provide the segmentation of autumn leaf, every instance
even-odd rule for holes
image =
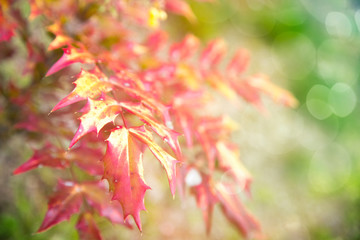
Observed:
[[[217,90],[230,100],[235,100],[237,96],[236,91],[226,82],[223,79],[218,73],[210,73],[212,74],[208,74],[206,78],[207,82],[215,89]]]
[[[187,18],[190,22],[194,23],[197,20],[195,15],[191,9],[187,2],[180,0],[166,0],[165,3],[165,10],[176,14],[181,15]]]
[[[239,198],[235,193],[233,186],[229,185],[225,185],[220,183],[216,185],[216,194],[221,206],[223,212],[228,219],[240,232],[245,238],[249,238],[253,237],[258,238],[261,236],[261,231],[260,226],[258,222],[245,208],[241,202]]]
[[[108,145],[106,153],[103,159],[105,172],[103,177],[109,181],[110,189],[113,193],[112,200],[117,200],[121,203],[124,213],[125,219],[128,215],[132,215],[140,231],[142,230],[141,224],[140,213],[141,210],[145,210],[144,201],[145,191],[151,188],[144,182],[142,159],[143,150],[137,141],[130,133],[130,131],[123,127],[120,127],[113,130],[107,140]]]
[[[105,217],[113,223],[119,224],[123,225],[128,228],[132,228],[130,223],[124,216],[121,204],[117,201],[112,201],[110,195],[109,190],[104,181],[97,181],[95,182],[88,182],[82,183],[82,190],[88,204],[96,210],[99,215]]]
[[[38,150],[34,150],[34,152],[31,158],[12,172],[14,175],[26,172],[30,170],[35,168],[39,168],[44,166],[62,169],[68,166],[69,166],[69,162],[65,160],[64,156],[65,152],[57,148],[48,142],[42,149]]]
[[[191,188],[191,192],[195,195],[197,206],[201,209],[206,226],[206,231],[209,235],[211,228],[211,226],[212,214],[214,206],[218,201],[216,194],[212,185],[213,184],[209,176],[204,174],[201,175],[202,179],[202,182],[198,185]]]
[[[82,204],[83,200],[81,192],[81,187],[75,183],[70,181],[65,181],[59,180],[58,183],[56,192],[50,199],[48,205],[48,209],[44,219],[40,227],[37,232],[41,232],[44,231],[60,222],[67,220],[74,214],[79,212]]]
[[[149,35],[144,45],[148,47],[149,52],[153,53],[158,51],[159,49],[165,45],[168,39],[167,33],[163,31],[159,30],[157,30]]]
[[[17,24],[12,20],[4,15],[2,10],[0,7],[0,42],[5,41],[10,41],[13,36],[15,35],[15,31],[13,31],[17,28]]]
[[[161,116],[165,123],[170,125],[171,123],[171,118],[169,112],[170,107],[165,105],[158,100],[156,99],[148,93],[139,88],[136,88],[126,80],[116,77],[118,78],[110,78],[110,82],[119,87],[123,89],[126,93],[135,98],[139,100],[148,107],[155,111]],[[134,83],[137,87],[139,84]]]
[[[250,103],[254,105],[256,107],[262,112],[264,112],[265,111],[262,104],[260,93],[257,88],[253,87],[247,80],[242,80],[238,81],[231,81],[230,83],[233,88],[237,93],[240,96],[245,100]]]
[[[188,60],[190,57],[194,55],[194,49],[198,48],[200,43],[199,39],[193,35],[189,34],[187,34],[181,42],[173,44],[170,48],[169,52],[169,56],[170,60],[175,62],[184,61]]]
[[[93,216],[90,212],[86,212],[82,214],[81,214],[76,225],[76,229],[78,230],[79,234],[79,238],[82,240],[101,240],[102,238],[100,234],[100,232],[94,220]]]
[[[269,95],[271,97],[277,102],[290,107],[296,107],[298,104],[298,102],[293,96],[290,92],[277,86],[270,81],[267,77],[261,74],[260,74],[253,76],[248,79],[249,84],[254,87]]]
[[[50,43],[48,47],[48,51],[54,50],[67,45],[69,45],[74,41],[69,37],[68,36],[61,34],[57,34],[59,35],[56,35],[55,39]],[[56,72],[51,73],[51,72],[47,74],[50,75]],[[64,64],[67,65],[63,67],[65,67],[68,65]],[[62,65],[58,66],[61,67],[61,66]],[[70,62],[69,65],[71,64]],[[60,68],[59,69],[60,71]]]
[[[129,222],[124,220],[124,219],[121,207],[111,202],[110,197],[103,185],[98,182],[90,182],[78,183],[71,181],[66,181],[59,179],[56,191],[49,201],[48,205],[48,209],[44,219],[38,231],[39,232],[44,231],[60,222],[67,220],[74,214],[81,212],[84,201],[98,211],[99,215],[106,217],[113,222],[125,225],[126,227],[130,227]],[[83,224],[93,224],[90,222],[80,223]],[[85,219],[81,220],[81,216],[79,221],[85,221]],[[83,226],[85,231],[85,226]]]
[[[30,159],[13,171],[14,175],[26,172],[35,168],[48,167],[62,169],[69,167],[72,164],[74,164],[80,168],[93,175],[103,175],[103,167],[100,161],[102,153],[99,149],[87,147],[85,142],[83,143],[76,148],[69,151],[65,151],[61,148],[57,147],[50,143],[46,143],[42,148],[38,150],[34,150],[34,153]]]
[[[161,82],[165,85],[170,84],[172,79],[174,78],[176,70],[176,65],[174,64],[162,64],[161,66],[154,68],[148,69],[144,71],[141,73],[141,77],[146,84],[153,84]]]
[[[95,62],[91,54],[83,50],[72,47],[68,47],[63,49],[64,53],[62,57],[50,68],[46,74],[46,76],[49,76],[72,64],[77,62],[84,63],[93,63]]]
[[[142,127],[134,128],[130,128],[129,131],[141,141],[147,145],[150,150],[163,166],[167,174],[171,192],[173,196],[175,195],[176,183],[176,163],[179,162],[160,147],[160,146],[156,144],[152,136],[151,132],[146,129],[145,127],[141,126]]]
[[[200,68],[203,70],[208,70],[216,67],[226,51],[226,44],[224,40],[220,39],[218,39],[211,41],[205,48],[200,57]]]
[[[238,156],[238,152],[236,148],[222,141],[218,141],[216,144],[216,148],[220,167],[224,172],[229,172],[230,175],[236,180],[237,184],[238,185],[243,189],[249,193],[250,191],[250,186],[252,179],[251,175],[241,162]]]
[[[192,66],[183,63],[179,63],[177,66],[176,71],[176,76],[188,89],[193,91],[201,89],[200,88],[202,83],[202,79]]]
[[[118,114],[121,112],[121,108],[118,105],[117,101],[103,94],[98,100],[94,100],[90,98],[88,100],[88,104],[83,108],[89,110],[84,114],[80,118],[81,123],[70,144],[69,148],[71,148],[80,138],[89,133],[95,130],[98,135],[100,131],[107,123],[113,122]]]
[[[95,176],[102,176],[104,172],[104,170],[102,162],[100,161],[103,155],[103,152],[101,148],[96,148],[88,146],[92,144],[88,141],[86,142],[81,142],[75,149],[75,147],[70,150],[65,152],[65,161],[69,162],[74,164],[88,173]]]
[[[112,85],[108,82],[104,81],[95,74],[82,70],[78,76],[76,81],[74,82],[75,86],[74,90],[67,96],[58,103],[51,111],[52,112],[57,110],[61,108],[77,102],[90,98],[94,99],[102,93],[108,92],[112,89]]]
[[[194,134],[195,130],[194,130],[196,123],[195,118],[196,120],[196,115],[193,113],[192,108],[199,109],[203,108],[208,100],[209,100],[206,95],[203,91],[188,91],[184,92],[178,93],[173,97],[172,105],[175,118],[176,122],[184,135],[186,140],[187,145],[189,148],[193,147],[194,138]]]
[[[182,156],[180,146],[178,141],[178,137],[180,134],[176,132],[162,124],[159,124],[152,116],[151,111],[139,103],[135,103],[123,102],[119,105],[123,107],[123,108],[136,115],[144,122],[150,126],[153,130],[156,133],[166,142],[167,142],[179,160],[181,160]]]
[[[244,49],[240,49],[235,53],[233,57],[228,64],[226,68],[226,73],[228,77],[234,78],[238,78],[240,74],[241,74],[245,71],[248,66],[250,57],[248,51]]]

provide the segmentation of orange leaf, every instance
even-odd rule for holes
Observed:
[[[66,45],[70,45],[73,41],[71,38],[61,34],[57,35],[56,35],[55,39],[50,43],[48,47],[48,51],[50,51],[56,49],[57,49]],[[52,74],[47,74],[50,75]]]

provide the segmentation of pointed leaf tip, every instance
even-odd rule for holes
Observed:
[[[108,180],[110,189],[113,193],[112,199],[119,201],[123,209],[125,218],[131,215],[140,231],[141,231],[141,226],[140,211],[145,210],[144,201],[144,197],[145,193],[150,187],[146,185],[143,175],[142,157],[144,148],[140,146],[138,141],[126,128],[122,127],[122,128],[113,129],[107,141],[108,146],[107,147],[106,153],[103,159],[105,171],[104,178]]]

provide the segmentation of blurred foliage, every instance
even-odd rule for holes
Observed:
[[[248,143],[249,147],[243,150],[243,158],[250,164],[254,177],[254,191],[251,206],[262,221],[265,233],[272,239],[360,239],[360,151],[359,147],[360,111],[358,103],[360,58],[360,6],[358,1],[262,0],[219,0],[213,3],[189,1],[198,19],[196,23],[191,23],[179,16],[169,16],[169,23],[165,26],[174,38],[179,38],[187,32],[192,32],[205,42],[215,37],[225,37],[229,43],[229,48],[240,43],[252,53],[257,69],[266,73],[292,91],[300,102],[300,107],[294,112],[274,109],[270,117],[256,125],[251,117],[260,118],[252,109],[242,118],[249,118],[249,127],[243,122],[245,129],[242,145]],[[11,195],[1,202],[0,229],[0,239],[62,239],[61,232],[76,239],[76,234],[72,227],[73,223],[63,223],[57,227],[39,235],[32,235],[43,215],[45,210],[20,189],[27,189],[19,177],[15,179],[2,170],[2,181],[11,182]],[[14,38],[10,43],[1,43],[1,53],[0,72],[2,87],[11,81],[25,90],[36,87],[40,80],[48,83],[42,77],[49,64],[38,66],[38,76],[23,76],[15,69],[20,57],[24,55],[25,47]],[[1,142],[19,133],[11,127],[19,120],[19,113],[16,106],[6,106],[8,95],[25,93],[2,92],[0,106],[8,112],[0,111],[0,128]],[[15,167],[26,154],[14,154],[18,148],[11,147],[13,154],[1,154],[1,164],[7,163],[8,167]],[[256,146],[251,144],[251,138],[257,133],[266,140],[270,150],[266,149],[255,139]],[[282,129],[273,129],[272,123],[276,123],[289,116]],[[34,180],[30,183],[38,189],[46,184],[46,180]],[[154,213],[155,205],[148,201],[147,207]],[[55,53],[49,58],[52,63],[59,56]],[[161,218],[163,213],[158,212],[154,219]],[[149,240],[161,235],[145,236]],[[1,145],[2,152],[10,145]],[[265,152],[259,157],[257,151]],[[104,229],[112,228],[105,224]],[[193,215],[189,214],[188,219],[192,219]],[[274,149],[281,149],[274,154]],[[24,15],[28,11],[25,6]]]

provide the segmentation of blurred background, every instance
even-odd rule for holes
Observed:
[[[252,60],[247,75],[259,72],[268,75],[273,82],[291,91],[299,101],[298,109],[289,109],[275,104],[264,98],[268,114],[263,114],[244,102],[235,107],[224,107],[219,97],[218,112],[229,114],[241,127],[233,136],[233,140],[240,146],[242,160],[253,176],[252,198],[244,197],[244,202],[259,220],[268,239],[288,239],[351,240],[360,239],[360,141],[358,134],[360,122],[360,110],[358,106],[360,62],[360,3],[356,0],[322,0],[318,1],[304,0],[218,0],[214,2],[200,2],[189,0],[198,22],[191,23],[182,17],[170,15],[164,26],[176,40],[190,32],[202,39],[205,43],[212,39],[221,37],[227,41],[230,54],[240,47],[250,50]],[[24,145],[22,135],[11,129],[16,119],[16,108],[9,112],[0,111],[1,148],[0,155],[0,211],[0,239],[62,239],[69,236],[76,240],[77,235],[73,228],[74,219],[59,225],[44,233],[32,235],[40,225],[46,210],[46,196],[52,192],[41,187],[45,184],[55,186],[54,180],[48,180],[52,170],[37,170],[18,176],[11,176],[11,171],[33,154],[31,149]],[[99,220],[106,239],[240,239],[238,233],[230,226],[216,207],[213,219],[211,235],[206,236],[201,214],[192,196],[184,200],[177,198],[173,201],[167,189],[165,177],[159,179],[157,173],[162,176],[160,167],[148,180],[152,189],[146,198],[147,213],[142,213],[144,234],[114,226],[104,220]],[[4,79],[20,79],[16,84],[25,86],[28,80],[22,79],[16,71],[13,57],[0,62],[0,76]],[[7,103],[5,97],[0,96],[0,109],[5,109]]]

